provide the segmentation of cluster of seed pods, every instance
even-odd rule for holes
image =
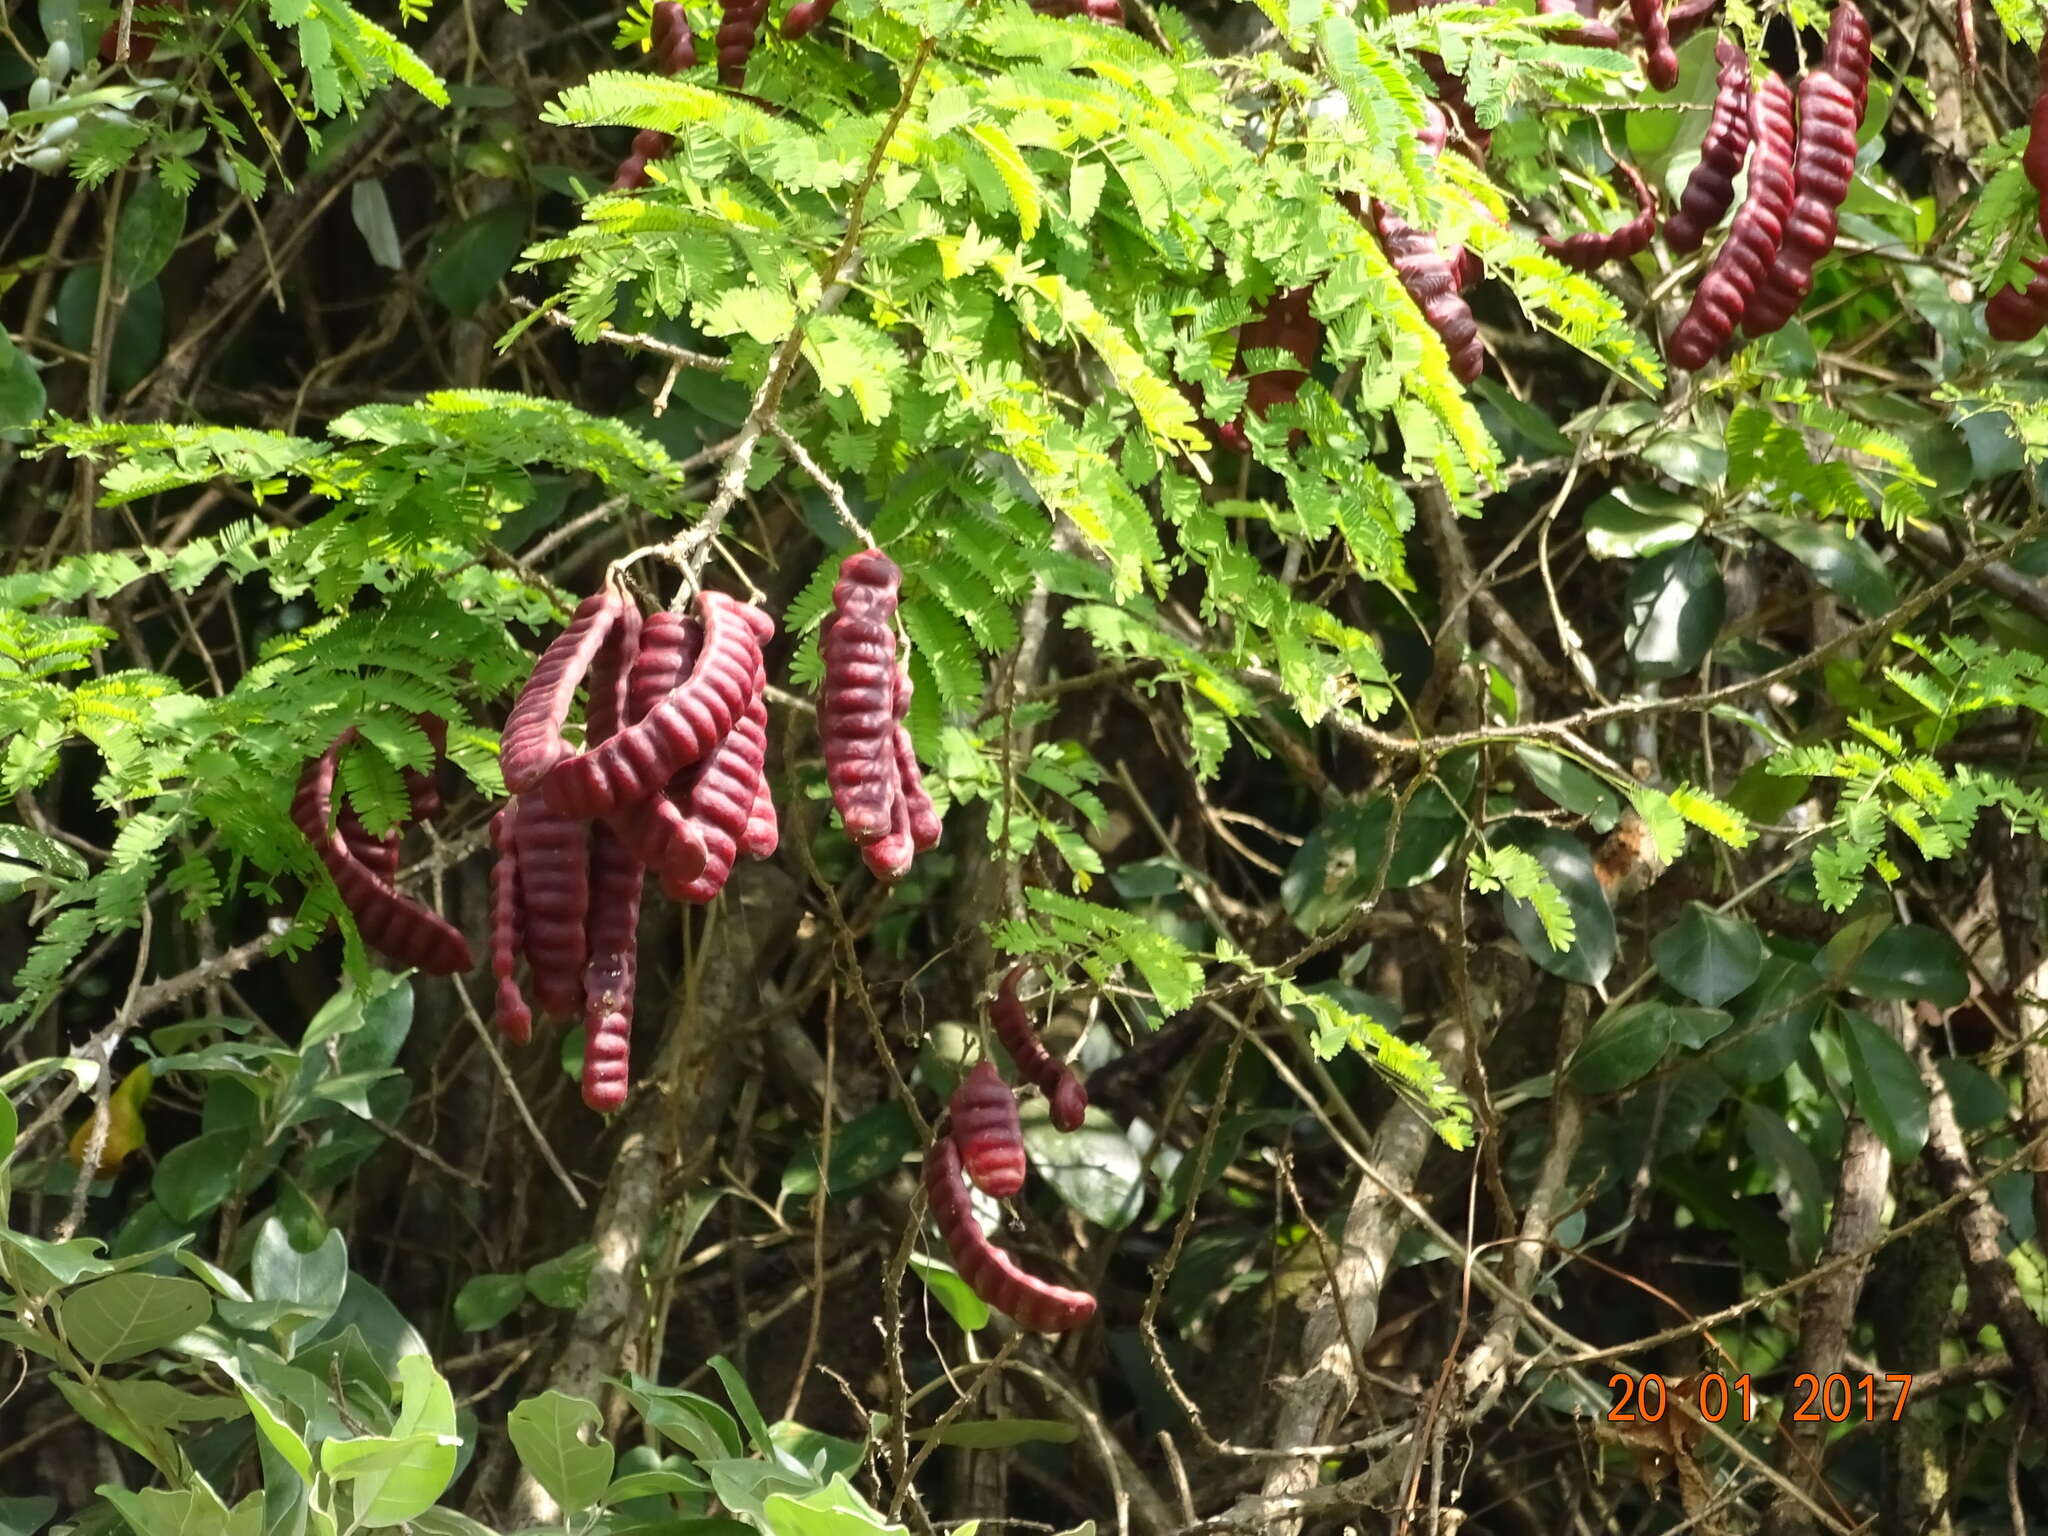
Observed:
[[[881,550],[869,548],[846,557],[833,592],[833,608],[821,627],[820,648],[824,672],[817,719],[829,789],[845,830],[873,875],[891,884],[908,872],[915,855],[937,845],[941,824],[923,780],[904,721],[911,698],[911,679],[899,656],[894,623],[903,573]]]
[[[530,1038],[532,1013],[517,977],[525,960],[534,1001],[547,1016],[583,1018],[586,1039],[582,1097],[599,1112],[615,1111],[627,1098],[639,912],[646,873],[653,872],[671,899],[702,905],[719,895],[739,855],[765,859],[776,850],[780,829],[766,782],[765,646],[776,626],[762,611],[715,590],[698,592],[691,614],[642,614],[631,597],[609,582],[580,605],[567,629],[545,650],[511,712],[502,736],[501,769],[512,798],[493,821],[492,952],[499,1029],[517,1043]],[[579,683],[588,686],[581,748],[570,747],[563,730]]]
[[[452,975],[468,970],[473,962],[468,944],[462,934],[437,913],[396,889],[400,852],[400,828],[375,838],[347,804],[336,813],[335,780],[341,752],[361,738],[351,726],[303,768],[290,810],[293,823],[312,844],[367,945],[395,961],[433,975]],[[438,785],[431,774],[407,769],[405,776],[412,824],[433,820],[443,809]],[[425,714],[417,720],[436,750],[437,762],[445,757],[445,722]]]
[[[992,1243],[974,1216],[968,1184],[999,1200],[1016,1196],[1024,1185],[1027,1163],[1015,1093],[986,1058],[961,1079],[948,1103],[947,1128],[927,1151],[924,1178],[929,1207],[958,1273],[979,1298],[1029,1330],[1050,1334],[1084,1325],[1096,1311],[1095,1297],[1033,1277]],[[1046,1094],[1054,1127],[1069,1134],[1081,1126],[1088,1097],[1075,1074],[1046,1050],[1016,993],[1024,967],[1018,965],[1006,975],[989,1007],[989,1025],[1021,1076]]]
[[[696,41],[679,0],[658,0],[651,11],[649,41],[651,62],[661,75],[673,75],[694,67],[697,62]],[[673,135],[646,128],[637,132],[628,155],[617,166],[610,191],[636,190],[649,184],[646,165],[669,154],[675,145]]]

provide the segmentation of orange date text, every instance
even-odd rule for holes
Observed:
[[[1709,1422],[1751,1422],[1756,1418],[1758,1397],[1748,1373],[1731,1378],[1713,1372],[1675,1384],[1656,1374],[1640,1376],[1616,1371],[1607,1384],[1615,1397],[1605,1416],[1608,1422],[1660,1422],[1670,1411],[1674,1400],[1682,1403],[1685,1412]],[[1900,1421],[1912,1384],[1911,1373],[1890,1373],[1883,1377],[1834,1373],[1824,1376],[1803,1372],[1793,1377],[1785,1404],[1785,1416],[1793,1422],[1826,1423]]]

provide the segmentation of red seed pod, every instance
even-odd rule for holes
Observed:
[[[722,0],[720,25],[716,34],[719,81],[731,90],[744,86],[748,60],[753,50],[766,9],[766,0]]]
[[[1434,52],[1415,54],[1416,62],[1437,92],[1436,103],[1446,115],[1455,131],[1455,146],[1476,163],[1483,165],[1490,150],[1492,131],[1480,126],[1461,78],[1451,73]]]
[[[1679,0],[1666,9],[1665,17],[1669,36],[1674,46],[1683,43],[1719,10],[1722,0]]]
[[[951,1136],[973,1185],[992,1197],[1005,1200],[1021,1191],[1025,1180],[1026,1158],[1015,1094],[992,1064],[985,1059],[959,1081],[949,1103]]]
[[[783,25],[783,37],[792,40],[802,38],[828,19],[838,0],[800,0],[787,12]]]
[[[704,872],[705,850],[699,830],[686,818],[682,803],[687,796],[689,769],[682,770],[661,792],[633,802],[607,814],[606,821],[639,862],[671,886],[680,887]],[[648,617],[642,627],[639,650],[627,678],[625,720],[635,725],[672,693],[691,672],[702,644],[702,631],[697,619],[660,611]]]
[[[941,1137],[927,1151],[924,1175],[928,1204],[957,1271],[978,1297],[1028,1330],[1045,1333],[1065,1332],[1088,1322],[1096,1311],[1096,1299],[1086,1293],[1048,1283],[1022,1270],[1010,1256],[993,1245],[974,1218],[958,1149],[950,1138]]]
[[[1629,0],[1630,14],[1644,50],[1645,75],[1654,89],[1661,92],[1671,90],[1678,81],[1679,62],[1664,11],[1663,0]]]
[[[740,851],[749,858],[760,860],[772,857],[779,845],[779,820],[774,805],[770,786],[764,774],[740,844]]]
[[[1739,175],[1749,150],[1751,83],[1747,56],[1739,45],[1724,37],[1717,42],[1717,93],[1700,156],[1680,196],[1678,208],[1664,224],[1664,240],[1674,251],[1697,250],[1708,230],[1718,224],[1732,202],[1735,178]]]
[[[658,792],[680,768],[704,758],[730,731],[756,689],[752,681],[761,663],[761,645],[775,630],[767,615],[720,592],[706,590],[697,599],[704,638],[699,659],[685,681],[647,715],[596,748],[560,762],[547,776],[543,788],[549,803],[565,814],[585,818],[599,816]]]
[[[1457,276],[1441,252],[1433,234],[1412,224],[1376,198],[1371,205],[1373,227],[1399,281],[1449,352],[1452,374],[1462,382],[1471,383],[1484,369],[1485,351],[1469,306],[1460,295]]]
[[[893,884],[907,874],[913,862],[916,849],[905,800],[899,794],[891,802],[891,825],[885,836],[860,848],[863,862],[874,876],[886,884]]]
[[[1753,339],[1776,331],[1793,315],[1813,286],[1813,266],[1832,249],[1838,230],[1838,211],[1853,178],[1856,152],[1856,110],[1851,88],[1830,71],[1820,68],[1803,77],[1798,92],[1798,120],[1794,167],[1794,194],[1777,255],[1744,312],[1742,332]]]
[[[1988,335],[2001,342],[2016,343],[2030,340],[2048,325],[2048,260],[2035,258],[2026,263],[2036,274],[2024,289],[2008,285],[1993,294],[1986,306],[1985,322]]]
[[[1632,165],[1617,161],[1616,169],[1629,184],[1639,212],[1630,220],[1608,232],[1586,232],[1562,238],[1539,236],[1539,243],[1565,265],[1588,273],[1610,261],[1631,257],[1648,247],[1654,229],[1656,205],[1654,195],[1644,179]]]
[[[491,959],[496,988],[495,1021],[500,1032],[515,1044],[525,1045],[531,1038],[532,1015],[515,977],[519,958],[525,947],[523,908],[515,829],[519,801],[510,801],[495,814],[490,827],[492,843],[499,853],[490,876],[491,910]]]
[[[1088,1102],[1085,1089],[1070,1068],[1047,1051],[1016,992],[1026,967],[1019,963],[1006,974],[988,1008],[989,1025],[1022,1077],[1037,1086],[1048,1099],[1054,1125],[1063,1132],[1071,1132],[1080,1128]]]
[[[646,159],[638,156],[629,156],[619,163],[609,190],[613,191],[636,190],[651,184],[646,172]]]
[[[337,830],[352,856],[386,884],[395,883],[400,861],[400,839],[398,829],[392,828],[380,838],[371,835],[352,807],[344,804],[337,817]]]
[[[1266,350],[1289,351],[1302,366],[1298,369],[1270,369],[1251,376],[1247,389],[1245,407],[1262,420],[1274,405],[1294,401],[1321,351],[1326,328],[1309,312],[1310,286],[1278,292],[1267,301],[1258,318],[1241,328],[1238,338],[1239,361],[1233,372],[1241,370],[1249,353]]]
[[[538,794],[519,797],[514,832],[524,916],[524,937],[535,999],[544,1013],[561,1020],[578,1016],[583,1004],[583,975],[588,956],[587,928],[590,911],[589,827],[584,821],[558,813]]]
[[[1793,196],[1792,153],[1794,138],[1791,91],[1782,77],[1770,71],[1755,92],[1751,105],[1752,151],[1748,191],[1725,240],[1667,346],[1667,356],[1674,365],[1691,372],[1703,368],[1732,336],[1753,293],[1776,257]]]
[[[592,828],[588,957],[583,975],[585,1050],[581,1089],[585,1105],[603,1114],[615,1111],[626,1101],[630,1074],[630,1039],[637,965],[638,922],[644,883],[644,869],[607,825]]]
[[[682,6],[677,0],[659,0],[652,8],[650,20],[650,51],[655,68],[664,75],[673,75],[695,66],[697,61],[694,35]]]
[[[675,140],[672,135],[652,129],[644,129],[637,132],[631,146],[631,154],[649,161],[662,158],[673,150]]]
[[[622,605],[618,617],[592,665],[589,680],[584,741],[586,751],[614,737],[626,722],[629,682],[639,650],[643,621],[637,605],[629,600]]]
[[[399,963],[435,975],[452,975],[468,970],[473,962],[465,937],[438,914],[399,892],[355,857],[340,833],[329,825],[333,810],[336,767],[341,749],[357,738],[352,727],[303,769],[291,808],[291,819],[313,845],[366,944]]]
[[[609,584],[583,601],[567,629],[543,653],[508,717],[501,744],[501,768],[508,791],[520,795],[535,787],[558,764],[571,755],[561,731],[576,690],[626,603]]]
[[[694,667],[702,641],[701,627],[691,618],[662,610],[646,617],[641,630],[639,649],[629,674],[626,718],[629,723],[639,722],[683,681]]]
[[[402,773],[410,803],[412,821],[425,822],[437,819],[445,808],[435,770],[420,770],[407,768]],[[434,748],[436,768],[446,760],[446,722],[440,717],[431,713],[423,713],[414,717]]]
[[[766,745],[766,709],[756,707],[766,683],[757,656],[749,700],[725,739],[705,762],[690,786],[684,810],[688,821],[696,828],[705,850],[704,869],[698,877],[679,888],[663,887],[673,899],[699,904],[708,903],[722,891],[746,834],[762,787]]]
[[[1580,46],[1619,49],[1620,37],[1616,28],[1600,18],[1594,0],[1577,3],[1573,0],[1538,0],[1538,14],[1575,17],[1574,26],[1557,32],[1560,39]]]
[[[1866,110],[1871,64],[1871,33],[1868,21],[1854,0],[1837,0],[1821,61],[1821,67],[1836,75],[1852,92],[1858,129]]]
[[[869,549],[847,556],[834,591],[834,609],[821,633],[820,647],[824,673],[819,700],[818,726],[830,792],[848,836],[861,846],[887,837],[894,819],[892,807],[898,792],[892,741],[897,642],[892,624],[902,572],[882,551]]]
[[[925,852],[936,846],[942,835],[943,826],[924,783],[911,738],[903,723],[907,715],[913,687],[907,668],[898,665],[895,691],[893,747],[900,797],[904,803],[907,825],[915,852]]]

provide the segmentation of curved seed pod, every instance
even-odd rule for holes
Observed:
[[[622,604],[615,622],[590,668],[584,739],[586,750],[613,738],[626,722],[630,676],[638,656],[643,620],[636,604],[629,600]]]
[[[435,770],[401,769],[410,802],[412,819],[417,823],[437,819],[445,808]],[[435,769],[446,760],[446,722],[440,717],[431,713],[423,713],[414,717],[435,750]]]
[[[703,873],[706,852],[698,829],[687,820],[681,802],[687,796],[686,769],[661,791],[607,814],[606,820],[635,858],[669,884],[679,887]],[[639,649],[627,678],[625,720],[636,725],[678,687],[692,670],[702,643],[702,629],[696,619],[659,611],[647,617],[641,631]]]
[[[500,1032],[515,1044],[526,1044],[531,1038],[532,1014],[516,981],[518,958],[524,948],[523,909],[515,835],[518,801],[507,802],[494,816],[490,827],[492,844],[500,852],[490,875],[491,911],[491,959],[496,988],[495,1022]]]
[[[744,85],[748,60],[755,45],[766,8],[766,0],[722,0],[720,25],[716,34],[716,45],[719,82],[728,88],[737,89]]]
[[[658,0],[650,14],[650,50],[656,70],[665,75],[674,75],[697,64],[695,39],[682,5],[676,0]]]
[[[2027,262],[2036,275],[2024,289],[2007,285],[1992,296],[1986,306],[1985,321],[1987,332],[1994,339],[2008,344],[2030,340],[2048,325],[2048,260],[2036,258]]]
[[[750,858],[758,860],[772,857],[779,845],[779,822],[768,780],[764,774],[740,844],[740,851]]]
[[[508,791],[520,795],[534,787],[571,752],[561,732],[578,684],[582,681],[625,603],[618,592],[608,585],[581,602],[569,626],[543,653],[507,719],[501,746],[501,768]]]
[[[1016,992],[1026,967],[1019,963],[1006,974],[987,1010],[990,1027],[1023,1078],[1037,1086],[1048,1098],[1054,1125],[1064,1133],[1080,1129],[1087,1104],[1086,1090],[1070,1068],[1047,1051]]]
[[[858,845],[882,840],[891,830],[897,775],[891,746],[897,643],[891,620],[897,605],[902,572],[883,552],[870,548],[846,557],[834,593],[834,609],[821,633],[820,648],[824,673],[819,700],[818,727],[831,795],[847,834]]]
[[[576,1018],[583,1004],[583,976],[589,952],[587,934],[591,902],[589,828],[584,821],[558,813],[539,795],[530,794],[519,798],[514,831],[524,915],[524,939],[534,996],[543,1013],[559,1019]]]
[[[1583,46],[1617,49],[1621,43],[1617,28],[1599,18],[1593,0],[1580,4],[1572,0],[1538,0],[1537,11],[1543,15],[1561,15],[1577,18],[1574,27],[1560,30],[1557,35],[1563,40]]]
[[[1255,351],[1276,350],[1290,352],[1302,366],[1298,369],[1270,368],[1251,376],[1245,393],[1245,408],[1262,420],[1274,405],[1294,401],[1321,351],[1326,327],[1309,312],[1310,286],[1276,292],[1266,303],[1257,318],[1241,327],[1238,334],[1238,359],[1231,370],[1234,377],[1243,374],[1246,358]]]
[[[1697,250],[1707,231],[1718,224],[1732,202],[1735,181],[1747,156],[1751,137],[1749,116],[1752,91],[1747,56],[1739,45],[1724,37],[1717,42],[1716,57],[1719,67],[1716,96],[1700,157],[1680,196],[1678,208],[1665,223],[1663,234],[1673,251]]]
[[[1654,194],[1634,166],[1617,161],[1616,169],[1629,184],[1639,212],[1630,220],[1607,232],[1586,232],[1562,238],[1541,235],[1538,242],[1565,265],[1579,271],[1589,272],[1610,261],[1631,257],[1648,247],[1654,229],[1656,205]]]
[[[992,1064],[985,1059],[959,1081],[948,1104],[951,1135],[969,1178],[976,1187],[994,1198],[1005,1199],[1017,1194],[1025,1182],[1026,1157],[1015,1095]]]
[[[1820,65],[1837,76],[1852,92],[1858,129],[1866,110],[1871,67],[1871,31],[1866,17],[1853,0],[1837,0]]]
[[[1722,0],[1679,0],[1665,11],[1665,17],[1668,34],[1674,46],[1684,42],[1719,10]]]
[[[1663,0],[1629,0],[1630,13],[1644,51],[1645,75],[1652,87],[1659,92],[1672,90],[1678,80],[1679,62],[1664,11]]]
[[[638,156],[629,156],[618,164],[610,191],[636,190],[650,185],[650,179],[646,174],[646,159]]]
[[[1371,204],[1373,224],[1382,247],[1402,285],[1449,352],[1452,374],[1462,382],[1471,383],[1484,369],[1485,351],[1469,306],[1460,295],[1457,276],[1441,252],[1433,234],[1415,226],[1379,200]]]
[[[675,141],[672,135],[652,129],[644,129],[637,132],[631,146],[631,154],[650,161],[664,157],[673,150]]]
[[[465,937],[441,916],[399,892],[356,858],[339,832],[328,826],[333,810],[335,772],[340,750],[357,736],[352,727],[303,769],[291,808],[292,820],[310,841],[329,872],[365,943],[397,962],[434,975],[453,975],[468,970],[473,962]]]
[[[1798,120],[1794,167],[1794,198],[1786,218],[1779,250],[1743,315],[1743,334],[1753,338],[1775,332],[1790,318],[1813,287],[1813,266],[1832,249],[1838,230],[1838,211],[1853,178],[1856,149],[1856,112],[1852,89],[1827,69],[1819,69],[1803,77],[1798,92]]]
[[[700,760],[729,733],[755,690],[751,681],[761,664],[761,645],[774,631],[773,621],[754,608],[717,591],[703,591],[697,600],[704,638],[698,661],[686,679],[646,716],[593,749],[561,762],[546,776],[543,788],[549,803],[563,813],[584,818],[599,816],[656,793],[683,766]]]
[[[896,721],[893,745],[900,797],[904,805],[909,833],[915,852],[925,852],[936,846],[942,836],[943,826],[924,783],[911,738],[902,722],[906,718],[912,694],[912,684],[907,668],[898,665],[894,712]]]
[[[837,0],[800,0],[787,12],[783,25],[783,37],[793,40],[802,38],[828,18],[836,5]]]
[[[586,1040],[581,1093],[587,1106],[601,1113],[612,1113],[624,1103],[629,1087],[631,1029],[637,968],[638,923],[644,884],[644,869],[609,827],[601,824],[592,829],[588,957],[583,977]]]
[[[697,904],[709,903],[723,889],[744,839],[762,786],[766,746],[766,709],[755,709],[766,683],[758,654],[747,701],[729,733],[705,762],[689,789],[684,813],[701,838],[706,857],[702,874],[678,888],[664,887],[672,898]]]
[[[927,1151],[924,1176],[928,1205],[960,1276],[981,1300],[1031,1331],[1051,1333],[1065,1332],[1089,1322],[1096,1309],[1095,1297],[1039,1279],[1022,1270],[1010,1256],[994,1246],[975,1220],[957,1148],[951,1138],[941,1137]]]
[[[1791,92],[1782,77],[1770,71],[1755,92],[1751,105],[1752,152],[1748,191],[1725,240],[1668,343],[1667,356],[1673,364],[1690,372],[1704,367],[1731,337],[1750,299],[1777,254],[1793,195],[1792,151],[1794,139]]]
[[[863,862],[876,878],[886,884],[893,884],[907,874],[912,864],[916,850],[907,805],[899,794],[891,802],[891,825],[886,836],[859,848]]]
[[[353,857],[387,884],[395,883],[400,861],[400,839],[398,829],[393,828],[380,838],[371,835],[352,807],[344,804],[337,817],[337,831]]]

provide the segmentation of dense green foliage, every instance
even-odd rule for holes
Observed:
[[[2048,1523],[2048,990],[2039,863],[2048,685],[2048,407],[2039,346],[1989,342],[1983,300],[2043,252],[2023,155],[2042,16],[2001,3],[1967,73],[1946,10],[1871,11],[1880,57],[1838,245],[1792,324],[1691,376],[1661,358],[1705,260],[1650,251],[1585,276],[1535,238],[1632,218],[1621,160],[1672,202],[1696,160],[1716,82],[1712,25],[1685,40],[1672,92],[1524,5],[1130,7],[1124,27],[1036,14],[1019,0],[847,0],[800,43],[767,22],[741,93],[713,85],[710,6],[692,6],[703,65],[668,77],[645,68],[646,7],[131,6],[151,62],[96,60],[106,4],[42,0],[0,26],[0,482],[11,544],[0,593],[0,1322],[0,1532],[663,1531],[1383,1529],[1964,1531]],[[341,786],[372,835],[408,820],[404,771],[435,765],[420,713],[448,721],[447,816],[408,834],[407,886],[482,944],[499,726],[537,651],[608,569],[658,607],[711,583],[774,611],[769,756],[784,845],[703,911],[645,901],[634,1099],[608,1124],[576,1103],[577,1030],[517,1052],[490,1034],[487,975],[441,980],[381,970],[288,811],[303,764],[355,726]],[[1095,1320],[1058,1340],[1019,1333],[961,1283],[925,1224],[917,1160],[983,1030],[981,1003],[1016,956],[1047,978],[1034,1015],[1091,1079],[1085,1126],[1064,1136],[1025,1100],[1031,1179],[993,1235],[1032,1269],[1097,1295]],[[864,537],[902,564],[913,739],[947,836],[896,888],[875,885],[832,818],[816,737],[817,634],[842,557]],[[1371,201],[1479,258],[1488,376],[1466,389],[1357,207]],[[1247,376],[1297,361],[1239,333],[1288,290],[1307,290],[1321,349],[1295,399],[1247,413]],[[1789,77],[1827,13],[1727,0],[1722,24]],[[1489,153],[1420,155],[1432,55],[1461,83]],[[635,129],[676,136],[641,189],[603,190]],[[1854,1383],[1849,1425],[1800,1418],[1801,1372]],[[1618,1422],[1617,1396],[1665,1384],[1704,1409]],[[1713,1412],[1699,1373],[1751,1382],[1756,1421]]]

